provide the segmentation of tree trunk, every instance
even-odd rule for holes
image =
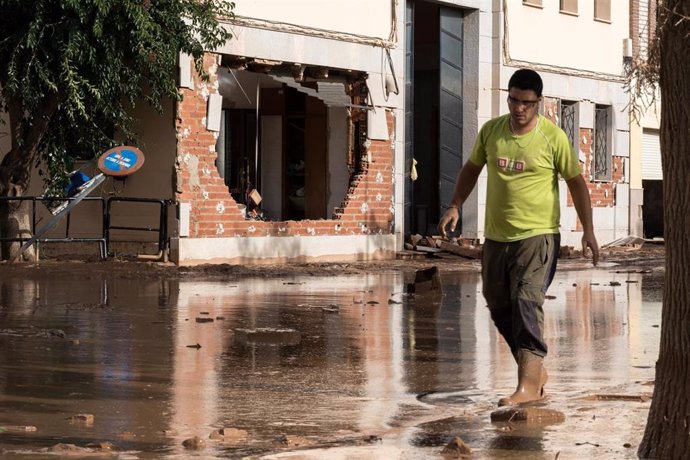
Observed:
[[[690,269],[690,182],[687,177],[690,166],[690,115],[690,78],[690,6],[686,0],[668,0],[660,3],[660,48],[661,52],[660,75],[661,99],[661,149],[662,155],[664,206],[664,235],[666,248],[666,269],[662,318],[660,353],[656,366],[655,388],[645,432],[637,454],[642,458],[666,459],[687,458],[690,452]]]
[[[25,118],[25,111],[19,99],[11,97],[6,98],[12,144],[12,148],[5,156],[0,164],[0,196],[7,197],[20,197],[24,196],[29,186],[31,173],[38,152],[38,148],[52,116],[57,108],[58,102],[56,95],[47,95],[42,106],[42,114],[30,120]],[[0,235],[4,238],[30,238],[32,233],[31,211],[31,203],[27,201],[11,200],[1,200],[0,205]],[[15,260],[21,246],[21,242],[13,242],[4,241],[0,245],[2,260]],[[36,260],[35,250],[31,248],[22,255],[23,260],[32,261]]]
[[[32,236],[31,205],[30,201],[9,200],[0,201],[0,235],[7,238],[29,238]],[[18,255],[22,242],[18,241],[3,241],[1,246],[2,256],[2,260],[12,260]],[[23,196],[29,183],[24,185],[9,183],[5,183],[0,179],[2,192],[2,196],[13,197],[19,197]],[[37,261],[37,255],[33,247],[27,249],[22,255],[22,260],[32,262]]]

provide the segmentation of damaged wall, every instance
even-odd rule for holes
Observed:
[[[393,145],[390,140],[367,140],[363,146],[367,150],[359,165],[360,172],[350,180],[345,200],[335,209],[331,219],[308,219],[297,221],[267,221],[247,219],[229,192],[215,165],[217,154],[215,150],[217,134],[207,129],[206,120],[209,97],[218,93],[217,71],[221,56],[207,53],[204,62],[211,77],[210,82],[204,83],[195,75],[193,89],[182,89],[183,99],[178,106],[177,122],[176,197],[182,209],[189,208],[189,228],[180,228],[180,234],[190,239],[248,237],[297,237],[379,235],[392,235],[394,211],[393,169],[394,159]],[[181,262],[188,258],[195,259],[199,254],[183,254],[190,243],[184,239],[175,242],[176,257]],[[388,132],[395,132],[395,121],[392,111],[385,111]],[[238,254],[216,251],[214,259],[236,259]],[[258,259],[271,256],[260,251],[254,257]],[[387,243],[388,251],[393,251],[395,247]],[[246,246],[251,244],[244,238],[242,244]],[[181,222],[186,220],[182,215]]]

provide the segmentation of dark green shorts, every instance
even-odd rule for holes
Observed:
[[[486,240],[483,247],[482,268],[483,294],[487,302],[494,322],[515,355],[519,349],[524,349],[543,356],[547,354],[547,347],[543,340],[543,330],[544,316],[542,306],[546,292],[554,276],[560,243],[560,234],[546,234],[508,243]]]

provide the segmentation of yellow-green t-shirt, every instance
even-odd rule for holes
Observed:
[[[581,173],[577,156],[566,134],[548,119],[539,114],[537,124],[533,130],[523,135],[513,135],[509,128],[509,114],[487,121],[481,129],[469,160],[477,166],[487,165],[487,182],[485,224],[485,238],[501,242],[517,241],[541,234],[559,233],[560,213],[558,173],[567,181]]]

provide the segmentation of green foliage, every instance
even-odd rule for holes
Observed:
[[[161,113],[163,101],[179,98],[176,78],[179,52],[183,52],[193,56],[196,66],[200,72],[204,50],[214,50],[232,37],[219,22],[220,18],[231,17],[234,3],[223,0],[0,0],[0,109],[7,111],[12,107],[19,107],[22,120],[15,143],[22,145],[23,137],[34,121],[46,115],[46,100],[57,95],[58,108],[51,118],[40,144],[37,162],[45,164],[44,176],[57,179],[75,157],[94,156],[114,145],[113,136],[131,143],[136,136],[129,110],[143,99]]]

